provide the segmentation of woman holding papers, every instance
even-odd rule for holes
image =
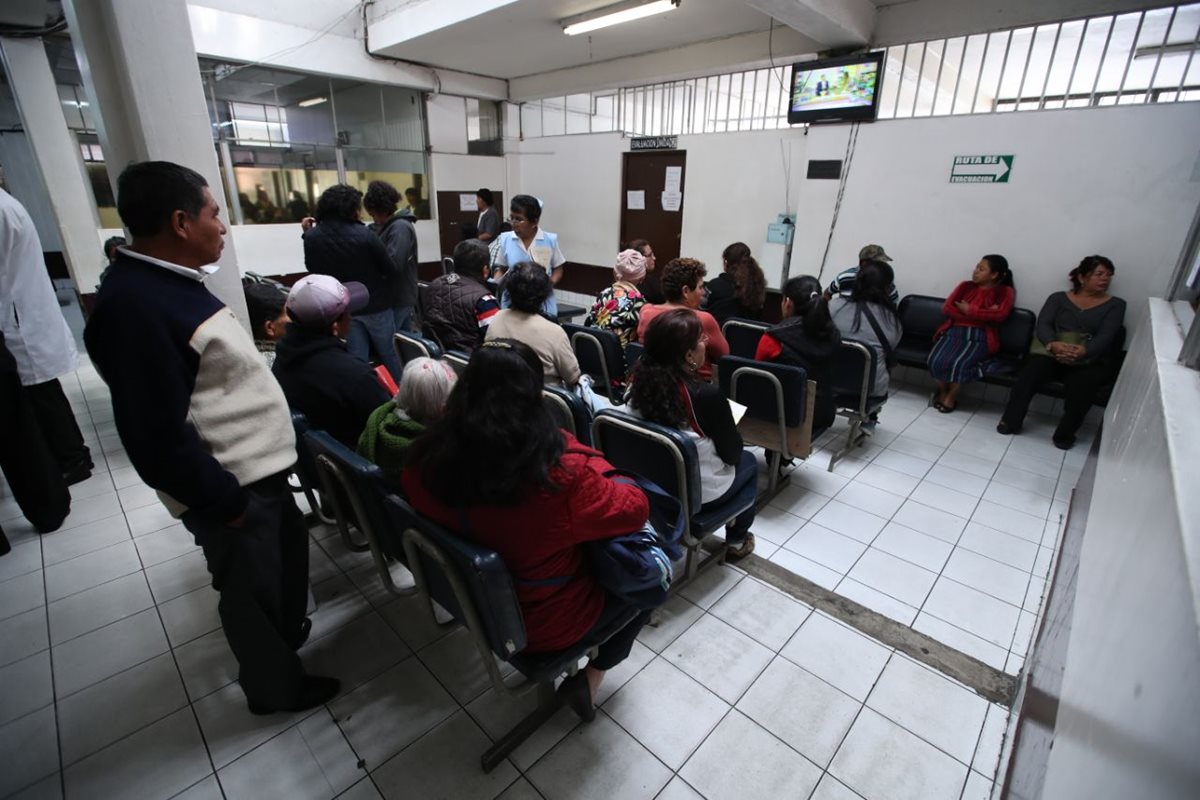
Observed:
[[[705,359],[707,337],[696,314],[688,308],[675,308],[660,314],[647,326],[643,339],[645,351],[633,373],[628,398],[631,413],[649,421],[681,430],[696,440],[704,510],[723,504],[756,482],[757,464],[753,455],[745,451],[730,405],[716,386],[698,379],[697,375]],[[727,560],[739,560],[753,551],[755,538],[749,531],[755,515],[753,505],[726,527]]]

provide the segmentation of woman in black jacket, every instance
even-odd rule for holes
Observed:
[[[354,316],[347,340],[348,351],[368,362],[372,358],[385,365],[396,381],[400,379],[401,365],[394,349],[393,339],[396,332],[395,297],[397,270],[382,241],[360,221],[363,194],[348,184],[338,184],[325,190],[317,201],[316,224],[303,235],[306,270],[311,273],[329,275],[343,283],[354,282],[363,284],[370,293],[370,304]]]
[[[725,248],[722,254],[723,272],[707,284],[707,297],[702,309],[708,311],[721,326],[731,317],[759,320],[765,300],[765,276],[747,245],[741,242],[735,242]]]
[[[759,341],[755,359],[793,365],[804,368],[809,378],[817,383],[813,425],[814,432],[827,428],[833,423],[837,411],[831,379],[832,364],[840,348],[841,333],[833,321],[818,280],[811,276],[799,276],[788,281],[783,288],[782,311],[783,321],[766,331]]]
[[[695,440],[698,455],[703,510],[718,507],[744,492],[756,492],[757,462],[753,454],[745,451],[728,402],[716,385],[698,380],[695,373],[704,362],[706,342],[699,319],[691,310],[681,308],[662,313],[648,325],[643,338],[644,353],[633,374],[628,396],[631,411],[646,420],[681,430]],[[726,528],[727,560],[738,560],[753,552],[755,540],[750,528],[756,516],[752,506],[736,517]]]

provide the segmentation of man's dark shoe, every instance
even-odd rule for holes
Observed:
[[[84,460],[64,471],[64,480],[68,486],[83,482],[91,477],[94,464],[91,460]]]
[[[275,713],[303,711],[323,705],[335,697],[340,689],[340,681],[334,678],[319,676],[305,676],[299,694],[293,702],[285,704],[279,707],[263,706],[250,701],[248,706],[251,713],[257,715],[269,715]]]
[[[311,634],[312,624],[312,620],[306,617],[301,624],[297,635],[292,641],[292,645],[293,649],[298,650],[305,644]]]
[[[591,722],[595,719],[596,711],[592,699],[589,684],[585,673],[581,671],[564,679],[557,691],[564,703],[584,722]]]

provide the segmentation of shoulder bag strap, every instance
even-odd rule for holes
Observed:
[[[880,343],[884,353],[886,367],[890,370],[895,363],[895,358],[892,346],[883,332],[881,327],[870,309],[868,304],[862,303],[862,310],[866,317],[868,322]]]

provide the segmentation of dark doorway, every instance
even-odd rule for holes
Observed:
[[[476,225],[480,211],[473,209],[468,211],[462,210],[462,204],[468,195],[473,203],[476,189],[459,191],[436,191],[437,216],[439,229],[440,249],[439,258],[450,255],[457,244],[463,240],[463,224]],[[504,203],[503,192],[493,189],[494,205],[502,220],[507,217],[507,207]]]
[[[686,174],[686,150],[630,152],[624,153],[620,237],[623,244],[635,239],[644,239],[650,242],[660,267],[680,255],[683,207],[681,196],[678,211],[664,210],[663,194],[666,187],[668,168],[675,167],[679,172],[679,193],[685,192]],[[644,192],[644,210],[629,209],[629,192]]]

